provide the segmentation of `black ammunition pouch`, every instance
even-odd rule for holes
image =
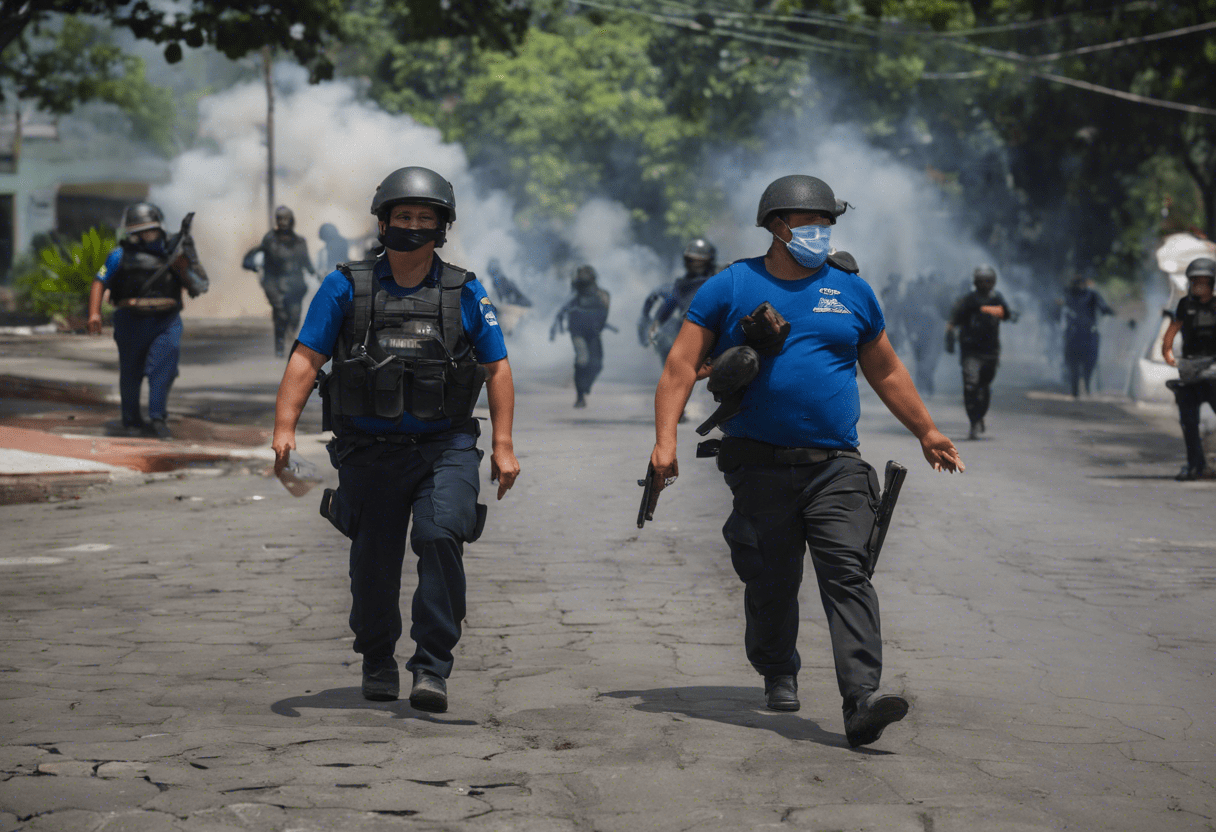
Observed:
[[[396,421],[406,413],[421,421],[449,420],[458,424],[471,416],[488,374],[476,361],[462,327],[459,293],[473,276],[444,264],[439,288],[427,288],[426,295],[408,303],[378,295],[372,273],[374,262],[340,266],[354,286],[354,300],[343,326],[333,363],[333,371],[323,383],[322,391],[329,429],[339,429],[341,417],[372,417]],[[418,331],[391,328],[413,320],[410,304],[423,316],[417,319],[438,327],[439,335],[420,335]],[[377,313],[387,316],[378,325]]]

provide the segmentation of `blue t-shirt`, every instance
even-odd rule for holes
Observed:
[[[780,355],[762,359],[759,376],[746,389],[741,412],[722,426],[724,433],[787,447],[854,449],[859,444],[856,426],[861,411],[855,370],[859,347],[880,336],[885,327],[882,311],[872,288],[858,276],[826,265],[809,277],[794,281],[778,280],[765,269],[762,257],[738,261],[708,280],[698,291],[685,318],[718,334],[713,356],[745,342],[738,322],[766,300],[791,324],[791,331]]]
[[[335,270],[326,276],[313,298],[298,336],[298,342],[325,356],[332,356],[346,314],[354,299],[353,285],[341,272]],[[475,278],[464,285],[461,296],[462,321],[465,333],[472,345],[477,363],[488,364],[507,358],[507,351],[494,308],[481,284]],[[451,427],[450,420],[422,422],[406,412],[398,421],[368,417],[350,417],[349,422],[355,430],[366,433],[429,433],[442,431]],[[423,286],[437,284],[442,263],[436,255],[430,274],[420,286],[408,289],[399,286],[393,279],[388,261],[383,258],[375,265],[373,273],[382,288],[394,297],[407,297]]]

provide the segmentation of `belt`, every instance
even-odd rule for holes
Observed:
[[[785,447],[745,438],[728,436],[721,440],[716,456],[719,470],[725,472],[733,471],[742,465],[798,465],[817,464],[841,457],[860,459],[862,455],[855,449],[830,449],[810,447]]]
[[[147,313],[155,313],[175,311],[181,308],[180,304],[172,298],[150,298],[138,297],[136,298],[126,298],[118,301],[117,307]]]

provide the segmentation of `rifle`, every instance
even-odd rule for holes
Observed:
[[[174,247],[167,256],[166,263],[150,276],[142,286],[139,295],[144,296],[174,265],[179,258],[186,257],[187,267],[184,275],[179,275],[186,287],[189,294],[194,297],[206,292],[209,287],[209,282],[204,274],[197,276],[192,275],[192,267],[198,267],[201,273],[201,267],[196,261],[198,256],[191,256],[193,252],[193,243],[189,232],[195,213],[191,212],[184,217]]]
[[[888,461],[885,469],[883,490],[873,529],[866,546],[868,556],[867,576],[872,578],[902,485],[907,473],[907,468],[893,461]]]
[[[653,464],[648,464],[645,478],[637,481],[638,485],[644,489],[637,519],[637,528],[642,529],[646,521],[653,520],[654,506],[650,505],[653,497],[657,505],[657,497],[654,492],[656,476]]]

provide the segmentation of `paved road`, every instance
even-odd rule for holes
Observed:
[[[1001,390],[984,441],[962,444],[968,472],[951,478],[914,464],[876,580],[883,606],[888,684],[912,696],[914,711],[870,749],[850,750],[845,744],[823,618],[813,585],[804,588],[802,712],[766,713],[759,681],[742,654],[741,591],[719,533],[730,495],[710,464],[692,459],[692,428],[682,436],[682,477],[646,530],[633,528],[639,477],[651,442],[649,388],[617,381],[598,387],[588,411],[569,410],[570,390],[524,376],[515,438],[524,472],[515,490],[492,508],[485,536],[468,551],[470,611],[451,683],[452,708],[441,717],[362,700],[348,631],[344,540],[317,515],[315,494],[294,500],[274,481],[254,475],[159,477],[63,503],[0,507],[0,830],[742,830],[1211,830],[1216,812],[1216,728],[1213,699],[1216,532],[1213,484],[1172,482],[1182,442],[1150,417],[1123,406]],[[868,396],[860,432],[868,459],[917,463],[918,448]],[[939,422],[953,436],[966,432],[962,410],[952,399],[933,403]],[[310,439],[305,453],[321,462],[322,445]]]

